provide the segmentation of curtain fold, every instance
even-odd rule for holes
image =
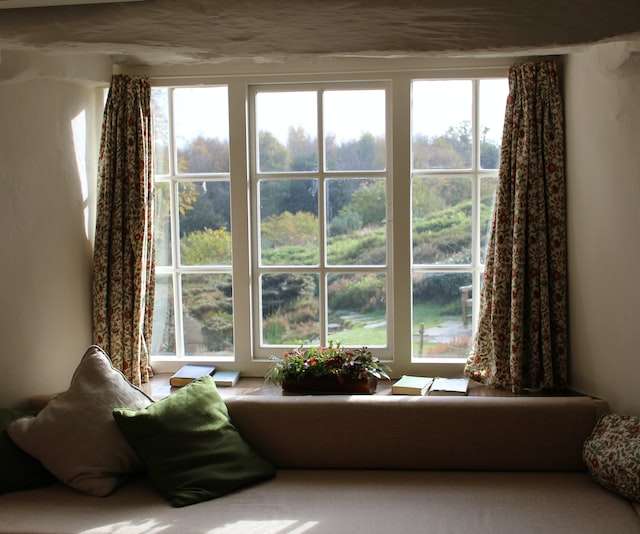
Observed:
[[[478,381],[515,390],[526,388],[560,389],[567,386],[567,288],[566,201],[563,114],[558,64],[551,60],[513,66],[508,74],[510,89],[505,116],[497,194],[481,295],[481,310],[474,346],[464,372]]]
[[[94,256],[93,301],[93,320],[94,342],[108,353],[115,367],[121,370],[130,381],[137,385],[148,381],[154,289],[153,204],[153,191],[150,86],[149,79],[116,74],[112,79],[103,119],[98,172],[98,193]]]

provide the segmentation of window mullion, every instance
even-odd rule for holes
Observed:
[[[178,226],[179,200],[175,178],[176,168],[177,170],[174,122],[173,88],[168,88],[168,98],[169,158],[170,207],[172,254],[174,305],[174,321],[176,353],[176,357],[184,357],[184,352],[181,277],[178,271],[179,257],[179,230]]]
[[[250,184],[247,166],[247,85],[240,80],[232,80],[228,85],[229,109],[230,184],[232,255],[233,331],[234,331],[233,342],[235,361],[243,368],[249,368],[253,351],[252,330],[252,309],[251,294],[252,282],[251,273],[250,190]]]
[[[319,173],[320,171],[319,181],[318,200],[319,204],[318,209],[319,220],[320,242],[319,296],[320,332],[320,346],[326,346],[327,342],[327,332],[328,314],[326,276],[324,268],[326,264],[326,233],[325,216],[326,196],[324,172],[325,173],[323,107],[324,90],[319,90],[317,94],[317,132]]]
[[[473,268],[472,283],[472,333],[475,333],[476,329],[479,311],[479,300],[480,278],[479,272],[480,260],[480,179],[479,175],[480,163],[480,97],[479,93],[480,89],[480,84],[477,78],[473,82],[472,126],[473,165],[474,169],[472,192],[472,264]]]
[[[398,75],[393,78],[392,97],[393,120],[392,124],[393,140],[393,155],[391,183],[393,188],[392,200],[393,264],[393,325],[394,329],[393,364],[393,375],[400,375],[410,367],[412,352],[412,333],[411,264],[412,260],[411,247],[412,242],[411,233],[411,130],[410,125],[411,103],[411,78],[405,75]]]

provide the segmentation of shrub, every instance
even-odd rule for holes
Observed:
[[[180,242],[182,263],[190,265],[227,264],[231,263],[231,233],[224,229],[220,228],[218,229],[206,229],[192,232],[182,237]]]
[[[300,211],[296,213],[285,212],[269,217],[261,223],[261,233],[262,245],[265,250],[272,247],[317,245],[318,237],[318,221],[316,216],[312,213]]]

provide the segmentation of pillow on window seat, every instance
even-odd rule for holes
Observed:
[[[115,407],[122,406],[138,409],[149,405],[153,402],[148,396],[128,382],[122,373],[114,369],[108,356],[96,345],[87,350],[75,372],[68,390],[52,399],[35,417],[24,417],[12,422],[8,427],[8,433],[13,442],[28,454],[36,458],[54,475],[62,482],[79,491],[96,496],[108,496],[129,474],[142,468],[139,460],[118,429],[111,413]]]
[[[10,422],[21,417],[34,415],[33,412],[4,409],[0,411],[0,494],[17,491],[33,489],[49,485],[56,481],[55,477],[48,472],[39,461],[24,452],[12,442],[5,429]]]
[[[600,419],[592,434],[585,443],[583,453],[584,461],[594,479],[607,489],[614,491],[629,499],[640,502],[640,417],[609,414]]]
[[[243,439],[230,421],[227,409],[210,376],[194,382],[168,397],[142,410],[116,409],[114,415],[116,422],[145,465],[152,483],[173,506],[180,507],[216,498],[238,489],[272,477],[275,473],[275,468],[257,455]]]

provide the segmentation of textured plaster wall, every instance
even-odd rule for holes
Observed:
[[[586,52],[570,55],[567,60],[565,74],[567,141],[569,256],[572,370],[571,381],[575,389],[606,398],[615,411],[640,415],[640,214],[640,60],[638,43],[598,45]]]
[[[479,53],[532,50],[584,44],[640,31],[640,3],[636,0],[576,0],[568,1],[548,0],[533,2],[529,0],[225,0],[146,0],[139,2],[8,10],[0,13],[0,48],[14,49],[24,47],[42,50],[108,54],[116,56],[118,63],[155,64],[212,62],[226,63],[232,60],[275,61],[294,56],[307,58],[321,55],[389,57]]]
[[[24,54],[17,58],[4,58],[0,69],[0,118],[0,406],[10,405],[31,395],[53,393],[66,388],[73,370],[91,338],[91,248],[86,229],[89,221],[85,221],[92,194],[92,178],[95,174],[95,124],[97,93],[94,85],[40,77],[38,73],[51,67],[46,58]],[[103,62],[103,74],[108,79],[110,65]],[[65,69],[54,70],[61,76]],[[16,77],[19,72],[31,74]]]

